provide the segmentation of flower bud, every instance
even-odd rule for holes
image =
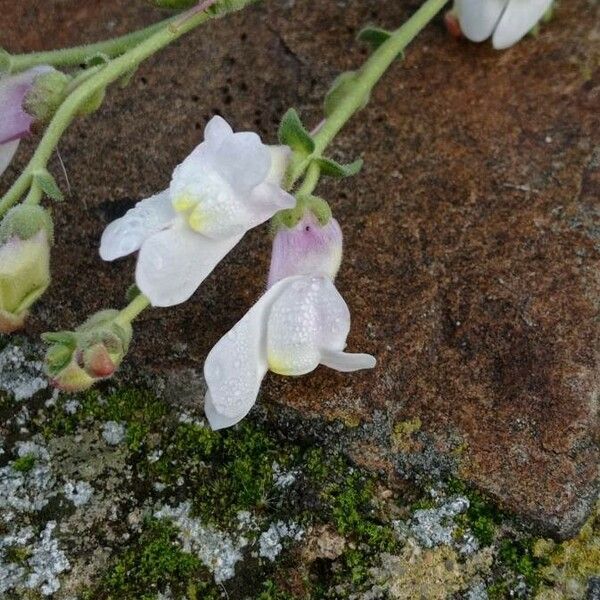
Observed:
[[[51,344],[46,355],[46,370],[54,386],[64,391],[75,392],[86,390],[98,381],[112,376],[117,370],[128,350],[132,336],[132,329],[129,323],[122,323],[117,320],[119,312],[115,310],[104,310],[95,314],[73,332],[57,332],[44,334],[43,339]]]
[[[277,282],[287,277],[302,275],[316,275],[323,274],[327,275],[333,280],[337,274],[341,263],[343,242],[341,229],[337,221],[329,215],[329,219],[323,220],[313,210],[313,206],[300,203],[302,212],[300,217],[288,216],[289,227],[285,223],[285,217],[276,224],[277,231],[274,237],[271,264],[268,282],[269,288]]]
[[[19,74],[0,77],[0,176],[10,163],[18,146],[19,140],[29,134],[32,126],[36,121],[45,122],[50,119],[66,95],[69,77],[49,66],[37,66]]]
[[[53,237],[52,221],[50,216],[42,207],[22,205],[9,210],[0,224],[0,333],[8,334],[22,328],[29,309],[46,290],[50,282],[50,249]]]
[[[449,34],[453,37],[457,39],[462,37],[462,32],[460,24],[457,13],[455,9],[451,9],[446,12],[444,16],[444,23]]]

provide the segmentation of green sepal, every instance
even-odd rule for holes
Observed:
[[[56,201],[64,201],[64,196],[57,184],[53,176],[45,169],[41,169],[34,172],[33,177],[34,182],[38,184],[42,190],[47,196]]]
[[[371,46],[372,50],[376,50],[392,36],[392,32],[377,27],[367,26],[360,31],[357,37],[358,40],[368,43]],[[400,51],[398,58],[404,58],[404,53]]]
[[[125,300],[129,303],[134,300],[137,296],[141,294],[141,292],[137,285],[135,283],[130,285],[126,291],[125,296]]]
[[[9,52],[2,48],[0,48],[0,73],[9,73],[11,69],[11,56]]]
[[[16,237],[22,240],[32,239],[42,229],[46,231],[48,242],[53,244],[53,224],[51,216],[47,210],[37,205],[29,205],[21,204],[10,209],[6,214],[0,223],[0,244],[2,244],[11,238]]]
[[[311,195],[304,195],[297,197],[297,205],[293,208],[280,211],[274,215],[271,222],[272,230],[274,233],[281,229],[290,229],[296,226],[299,221],[303,218],[307,210],[313,213],[322,226],[327,225],[332,217],[332,212],[328,203],[323,199],[319,197]]]
[[[56,111],[68,94],[69,90],[69,85],[72,80],[72,77],[53,68],[51,71],[39,74],[35,77],[32,87],[26,95],[23,102],[23,108],[38,121],[42,123],[48,123],[54,115]]]
[[[320,168],[321,174],[339,178],[350,177],[359,173],[364,163],[363,159],[359,159],[349,164],[341,164],[329,158],[322,157],[322,158],[315,159]]]
[[[282,119],[279,128],[278,135],[280,143],[289,146],[295,152],[306,156],[311,154],[315,148],[315,143],[311,136],[302,123],[297,111],[291,107],[285,114]]]
[[[77,343],[77,339],[73,332],[69,331],[59,331],[57,332],[47,332],[41,334],[41,338],[44,342],[49,343],[55,343],[70,347],[75,348]]]
[[[326,117],[330,117],[337,107],[350,92],[355,85],[361,73],[357,71],[347,71],[339,75],[334,81],[324,100],[324,112]],[[360,111],[367,105],[370,99],[370,94],[366,94],[359,108]]]

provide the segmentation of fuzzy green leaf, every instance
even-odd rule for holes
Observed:
[[[377,49],[391,37],[392,33],[384,29],[375,27],[367,26],[361,30],[357,36],[358,40],[363,41],[369,44],[373,50]],[[401,58],[405,55],[402,51],[397,58]]]
[[[353,176],[359,173],[363,165],[363,160],[359,159],[349,164],[341,164],[329,158],[321,158],[316,159],[322,174],[325,175],[341,178]]]
[[[38,184],[42,190],[47,196],[56,201],[64,201],[64,196],[57,184],[54,178],[45,168],[34,173],[34,182]]]
[[[288,145],[294,152],[305,155],[309,155],[314,151],[315,147],[314,141],[309,133],[305,128],[296,110],[291,107],[283,117],[278,131],[279,141],[283,144]]]

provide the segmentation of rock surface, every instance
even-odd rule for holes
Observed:
[[[454,471],[539,530],[561,537],[575,534],[598,495],[598,458],[600,213],[597,206],[600,189],[600,6],[584,0],[560,4],[555,21],[507,53],[447,38],[439,20],[422,34],[374,92],[372,104],[346,128],[332,150],[335,157],[349,161],[361,154],[367,163],[359,178],[321,186],[345,232],[346,253],[338,284],[354,315],[349,347],[378,355],[376,371],[347,377],[322,368],[304,379],[267,378],[261,400],[275,418],[291,411],[315,423],[337,419],[354,426],[343,431],[354,460],[379,468],[393,466],[402,478],[434,477]],[[215,112],[225,115],[237,128],[257,130],[271,142],[284,109],[296,105],[309,125],[319,122],[323,94],[337,74],[360,64],[367,52],[353,37],[367,21],[391,28],[403,22],[418,2],[320,1],[266,2],[207,29],[198,30],[142,66],[126,89],[111,89],[101,111],[74,124],[59,145],[71,189],[67,203],[57,207],[53,285],[29,323],[28,334],[75,326],[97,309],[120,305],[132,277],[133,259],[104,265],[96,253],[102,227],[139,199],[167,186],[174,165],[198,142],[204,124]],[[137,372],[199,369],[209,349],[258,297],[265,285],[270,242],[265,228],[250,232],[186,306],[148,312],[139,319],[130,363]],[[126,32],[151,22],[161,15],[141,2],[103,1],[101,7],[75,0],[47,3],[1,1],[0,10],[11,28],[3,33],[2,46],[16,52],[71,45]],[[55,156],[50,166],[65,190],[68,183]],[[14,176],[33,146],[28,143],[7,176]]]

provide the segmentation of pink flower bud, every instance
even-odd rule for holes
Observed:
[[[64,97],[65,92],[69,77],[48,66],[36,66],[24,72],[13,75],[0,76],[0,175],[5,171],[17,149],[19,140],[29,134],[35,121],[47,121],[54,112]]]
[[[269,288],[277,282],[288,277],[300,275],[314,275],[323,274],[327,275],[333,280],[337,274],[341,263],[343,242],[341,229],[336,219],[330,218],[326,224],[322,225],[312,211],[307,209],[301,219],[291,229],[283,226],[278,230],[274,238],[271,263],[268,284]]]

